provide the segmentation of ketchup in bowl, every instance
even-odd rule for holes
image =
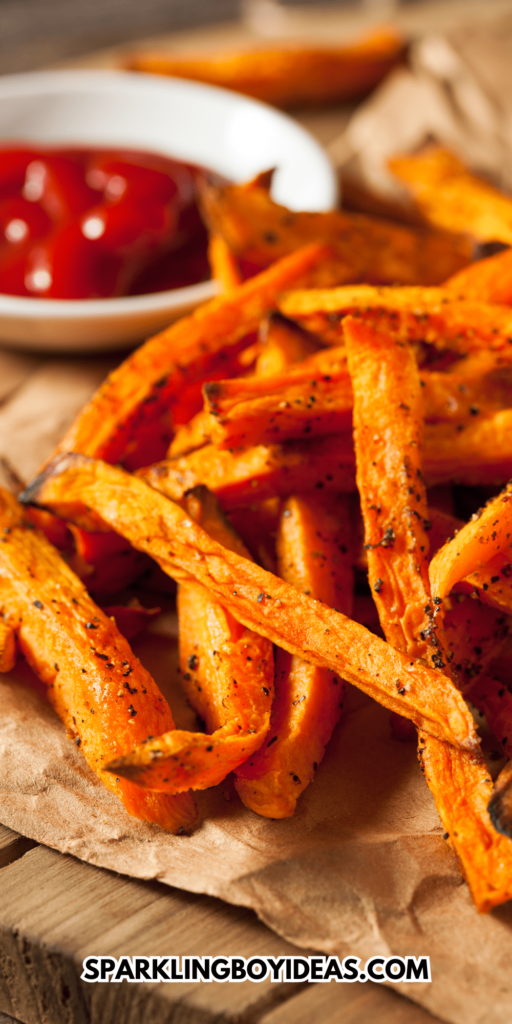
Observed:
[[[208,279],[207,236],[197,205],[197,167],[157,155],[129,150],[43,149],[14,146],[0,148],[0,292],[27,297],[69,299],[88,299],[140,294],[182,287]]]

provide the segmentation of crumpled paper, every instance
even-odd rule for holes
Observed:
[[[449,148],[476,171],[489,177],[500,187],[511,190],[512,184],[512,13],[484,24],[466,25],[444,34],[430,33],[411,44],[409,66],[395,70],[363,105],[358,107],[342,134],[330,144],[329,153],[334,162],[349,176],[390,201],[405,201],[405,191],[387,170],[387,161],[393,155],[415,150],[433,140]]]
[[[116,797],[102,786],[42,695],[43,688],[23,663],[0,681],[0,819],[9,827],[44,844],[88,862],[139,878],[150,879],[252,908],[266,924],[296,946],[344,955],[430,955],[433,982],[399,986],[403,993],[451,1024],[508,1024],[512,1018],[512,904],[483,917],[476,912],[453,855],[444,839],[435,806],[417,765],[415,743],[401,743],[391,739],[387,711],[356,691],[351,691],[342,722],[338,726],[313,783],[302,795],[294,818],[276,821],[260,818],[242,806],[230,778],[212,790],[196,794],[202,822],[193,835],[177,837],[130,817]],[[176,637],[149,632],[132,645],[171,703],[179,727],[193,728],[192,715],[178,689]]]

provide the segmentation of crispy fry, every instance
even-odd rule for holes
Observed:
[[[330,363],[328,372],[322,372],[321,363],[317,356],[313,356],[279,376],[272,378],[256,378],[208,383],[204,386],[205,412],[211,418],[209,427],[202,421],[209,438],[222,447],[236,448],[306,437],[333,434],[350,430],[352,417],[352,391],[343,351],[339,359],[328,361],[323,353],[323,362]]]
[[[16,662],[17,648],[15,631],[11,626],[4,622],[0,622],[0,673],[6,673],[13,669]]]
[[[454,538],[438,551],[430,563],[429,574],[432,593],[437,605],[441,607],[443,598],[449,594],[455,584],[470,574],[484,567],[494,556],[510,547],[510,539],[512,535],[512,484],[509,484],[497,497],[488,502],[486,506],[461,528]]]
[[[85,528],[115,529],[139,549],[151,554],[166,573],[181,582],[194,580],[202,584],[242,623],[292,653],[341,675],[390,709],[409,717],[420,727],[467,750],[475,750],[478,746],[471,716],[461,696],[443,675],[409,659],[345,616],[301,593],[297,589],[215,542],[189,518],[183,509],[150,489],[143,480],[130,476],[122,470],[77,454],[68,454],[56,459],[23,494],[23,501],[45,507]]]
[[[170,440],[169,408],[179,399],[184,388],[211,379],[211,370],[229,362],[229,357],[247,344],[247,334],[258,329],[260,318],[274,308],[279,294],[296,281],[306,278],[328,258],[328,249],[313,244],[272,267],[262,275],[247,282],[234,291],[211,302],[148,341],[112,372],[80,414],[58,447],[58,451],[78,451],[137,468],[164,456]]]
[[[473,899],[479,911],[486,912],[512,897],[512,856],[510,839],[498,834],[496,816],[490,817],[487,809],[492,781],[478,755],[463,755],[452,746],[421,734],[418,750],[422,769],[429,787],[435,790],[436,805],[443,825],[453,844],[471,889]]]
[[[358,42],[343,46],[308,46],[271,47],[230,52],[190,56],[161,53],[135,53],[127,59],[127,68],[143,72],[177,76],[231,89],[279,107],[287,108],[309,104],[318,105],[361,97],[376,85],[397,61],[403,51],[403,39],[393,31],[380,28]]]
[[[155,822],[171,832],[190,829],[197,821],[193,798],[185,793],[178,798],[143,792],[136,787],[105,772],[106,763],[117,755],[127,753],[133,745],[174,725],[170,709],[148,672],[144,669],[115,625],[93,602],[82,584],[43,535],[28,526],[23,509],[6,491],[0,491],[0,515],[4,540],[0,547],[1,580],[0,585],[1,604],[5,623],[16,631],[20,649],[33,669],[48,686],[49,699],[90,765],[107,787],[119,797],[129,813],[141,819]]]
[[[218,497],[224,510],[240,508],[257,500],[263,500],[275,496],[286,497],[298,491],[325,489],[347,493],[355,490],[355,467],[351,434],[294,442],[279,445],[259,446],[238,452],[219,449],[212,445],[208,445],[188,455],[165,461],[140,471],[139,475],[148,481],[150,485],[173,500],[179,501],[187,491],[199,484],[204,484]]]
[[[445,282],[444,287],[454,295],[465,300],[508,305],[512,304],[512,250],[507,250],[485,258],[459,271]]]
[[[427,507],[421,468],[421,408],[419,375],[410,348],[349,317],[345,322],[348,361],[354,387],[354,419],[358,485],[365,524],[369,574],[382,625],[389,640],[412,657],[423,656],[434,647],[433,663],[444,668],[448,660],[436,635],[427,568],[428,542],[424,529]],[[509,876],[512,869],[512,848],[493,830],[486,806],[491,780],[482,757],[455,749],[428,733],[420,734],[418,749],[421,765],[443,822],[465,872],[475,902],[482,911],[507,900],[512,893]]]
[[[314,354],[319,348],[318,341],[291,321],[285,319],[281,314],[274,312],[264,319],[260,327],[259,337],[263,344],[263,348],[256,362],[255,372],[257,377],[271,377],[282,372],[292,365],[301,362],[307,357]]]
[[[412,227],[363,215],[340,210],[324,213],[296,213],[273,202],[266,187],[221,186],[209,180],[200,183],[203,214],[212,232],[223,237],[229,249],[240,261],[242,267],[246,264],[255,269],[266,267],[278,259],[311,241],[323,240],[334,248],[331,257],[339,284],[361,281],[385,284],[424,285],[438,285],[472,261],[472,246],[467,238],[428,229]]]
[[[329,289],[314,289],[299,291],[283,296],[278,305],[282,312],[331,344],[339,345],[342,337],[342,319],[349,313],[362,317],[369,322],[391,331],[403,340],[427,342],[441,349],[448,349],[462,354],[488,348],[509,361],[512,357],[509,339],[512,335],[512,311],[507,306],[489,305],[482,303],[455,300],[441,288],[392,288],[355,285]]]
[[[466,169],[460,160],[452,153],[440,147],[429,147],[420,153],[404,156],[397,156],[389,161],[389,167],[409,191],[422,215],[430,224],[455,232],[467,232],[481,241],[497,240],[510,244],[512,240],[512,199]]]
[[[277,652],[276,671],[276,696],[272,710],[268,741],[237,772],[236,788],[244,804],[260,814],[274,818],[288,817],[294,813],[298,797],[313,779],[335,725],[340,716],[344,692],[344,682],[325,669],[309,664],[281,649]],[[280,576],[299,589],[350,616],[352,612],[353,583],[351,537],[351,514],[347,498],[329,502],[321,499],[301,496],[289,499],[283,508],[278,537],[278,571]]]
[[[364,323],[349,317],[344,322],[348,362],[354,390],[354,435],[357,464],[357,481],[365,530],[365,546],[368,556],[369,581],[386,637],[395,648],[425,659],[438,668],[444,667],[432,621],[426,553],[428,550],[428,507],[422,475],[423,406],[419,376],[414,356],[409,346],[371,328]]]
[[[223,292],[230,292],[242,283],[242,277],[235,258],[222,237],[218,235],[212,234],[209,239],[208,252],[208,257],[213,279],[218,281],[221,286]]]

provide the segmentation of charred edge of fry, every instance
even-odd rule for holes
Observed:
[[[488,804],[488,811],[491,822],[495,830],[508,838],[512,838],[512,777],[503,788],[494,792]]]

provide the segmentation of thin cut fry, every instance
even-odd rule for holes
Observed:
[[[350,285],[327,289],[311,289],[289,293],[280,300],[279,307],[283,314],[299,322],[302,326],[323,338],[327,343],[339,345],[342,337],[342,319],[348,314],[356,315],[395,334],[405,340],[431,343],[440,349],[449,349],[464,354],[484,348],[501,353],[510,361],[510,338],[512,334],[512,312],[509,307],[455,299],[442,288],[420,288],[412,287],[394,288],[365,285]]]
[[[270,197],[269,188],[258,183],[253,187],[233,185],[221,186],[210,180],[200,183],[203,214],[212,232],[223,237],[229,249],[239,259],[242,270],[246,265],[253,273],[309,242],[321,240],[333,247],[331,259],[336,267],[337,279],[339,284],[360,281],[385,284],[422,285],[438,285],[472,261],[472,245],[468,238],[429,229],[413,227],[342,210],[320,213],[295,212],[277,204]]]
[[[236,788],[244,804],[260,814],[274,818],[288,817],[294,813],[298,797],[313,779],[335,725],[340,716],[344,692],[344,682],[327,670],[311,664],[281,649],[276,654],[276,692],[267,741],[237,772]],[[302,591],[348,615],[352,613],[353,577],[352,567],[350,507],[346,498],[328,503],[324,500],[301,496],[289,499],[282,511],[278,540],[278,574]]]
[[[39,504],[85,528],[115,529],[139,549],[151,554],[166,573],[181,582],[194,580],[201,583],[244,625],[304,659],[339,674],[392,710],[411,718],[418,726],[465,749],[474,750],[478,745],[471,716],[462,698],[445,676],[403,655],[345,616],[301,593],[294,587],[216,543],[188,517],[184,510],[149,488],[143,480],[130,476],[121,470],[76,454],[67,454],[54,461],[24,493],[24,502]]]
[[[373,88],[398,60],[403,48],[403,40],[393,31],[381,29],[358,42],[343,46],[307,46],[271,47],[230,52],[190,56],[164,53],[135,53],[128,58],[127,66],[133,70],[190,79],[234,90],[279,107],[289,108],[306,104],[321,105],[360,97]]]
[[[242,283],[242,277],[235,258],[222,237],[218,235],[212,234],[209,239],[208,252],[208,257],[213,279],[218,281],[221,286],[223,292],[230,292]]]
[[[452,153],[440,147],[430,147],[419,153],[395,157],[389,161],[390,168],[410,192],[423,216],[430,224],[452,231],[467,232],[481,241],[500,241],[510,244],[512,240],[512,199],[466,169],[460,160]]]
[[[260,319],[275,306],[279,294],[295,282],[306,278],[328,258],[329,250],[320,245],[312,245],[298,252],[224,296],[219,297],[148,341],[112,372],[80,414],[58,447],[58,451],[78,451],[136,468],[164,455],[170,441],[169,408],[179,397],[184,387],[210,378],[210,367],[225,358],[231,347],[243,347],[249,333],[258,329]],[[154,456],[149,458],[140,441],[149,434]],[[154,453],[157,444],[164,445],[160,455]]]
[[[23,508],[6,491],[0,491],[0,518],[3,542],[0,546],[0,592],[4,621],[16,632],[20,649],[33,669],[47,685],[49,699],[90,765],[107,787],[119,797],[129,813],[141,819],[155,822],[171,832],[189,830],[196,822],[195,804],[189,794],[176,797],[143,792],[132,784],[109,774],[104,770],[108,761],[129,751],[133,745],[174,725],[170,709],[148,672],[144,669],[115,625],[93,602],[82,584],[42,534],[28,527]]]
[[[261,445],[238,452],[219,449],[212,445],[208,445],[188,455],[165,461],[138,472],[150,485],[173,500],[179,501],[187,491],[201,483],[216,494],[225,510],[243,507],[253,502],[277,496],[286,497],[296,492],[327,489],[348,494],[355,490],[355,467],[351,434],[347,434],[306,441],[293,441],[280,445]]]

